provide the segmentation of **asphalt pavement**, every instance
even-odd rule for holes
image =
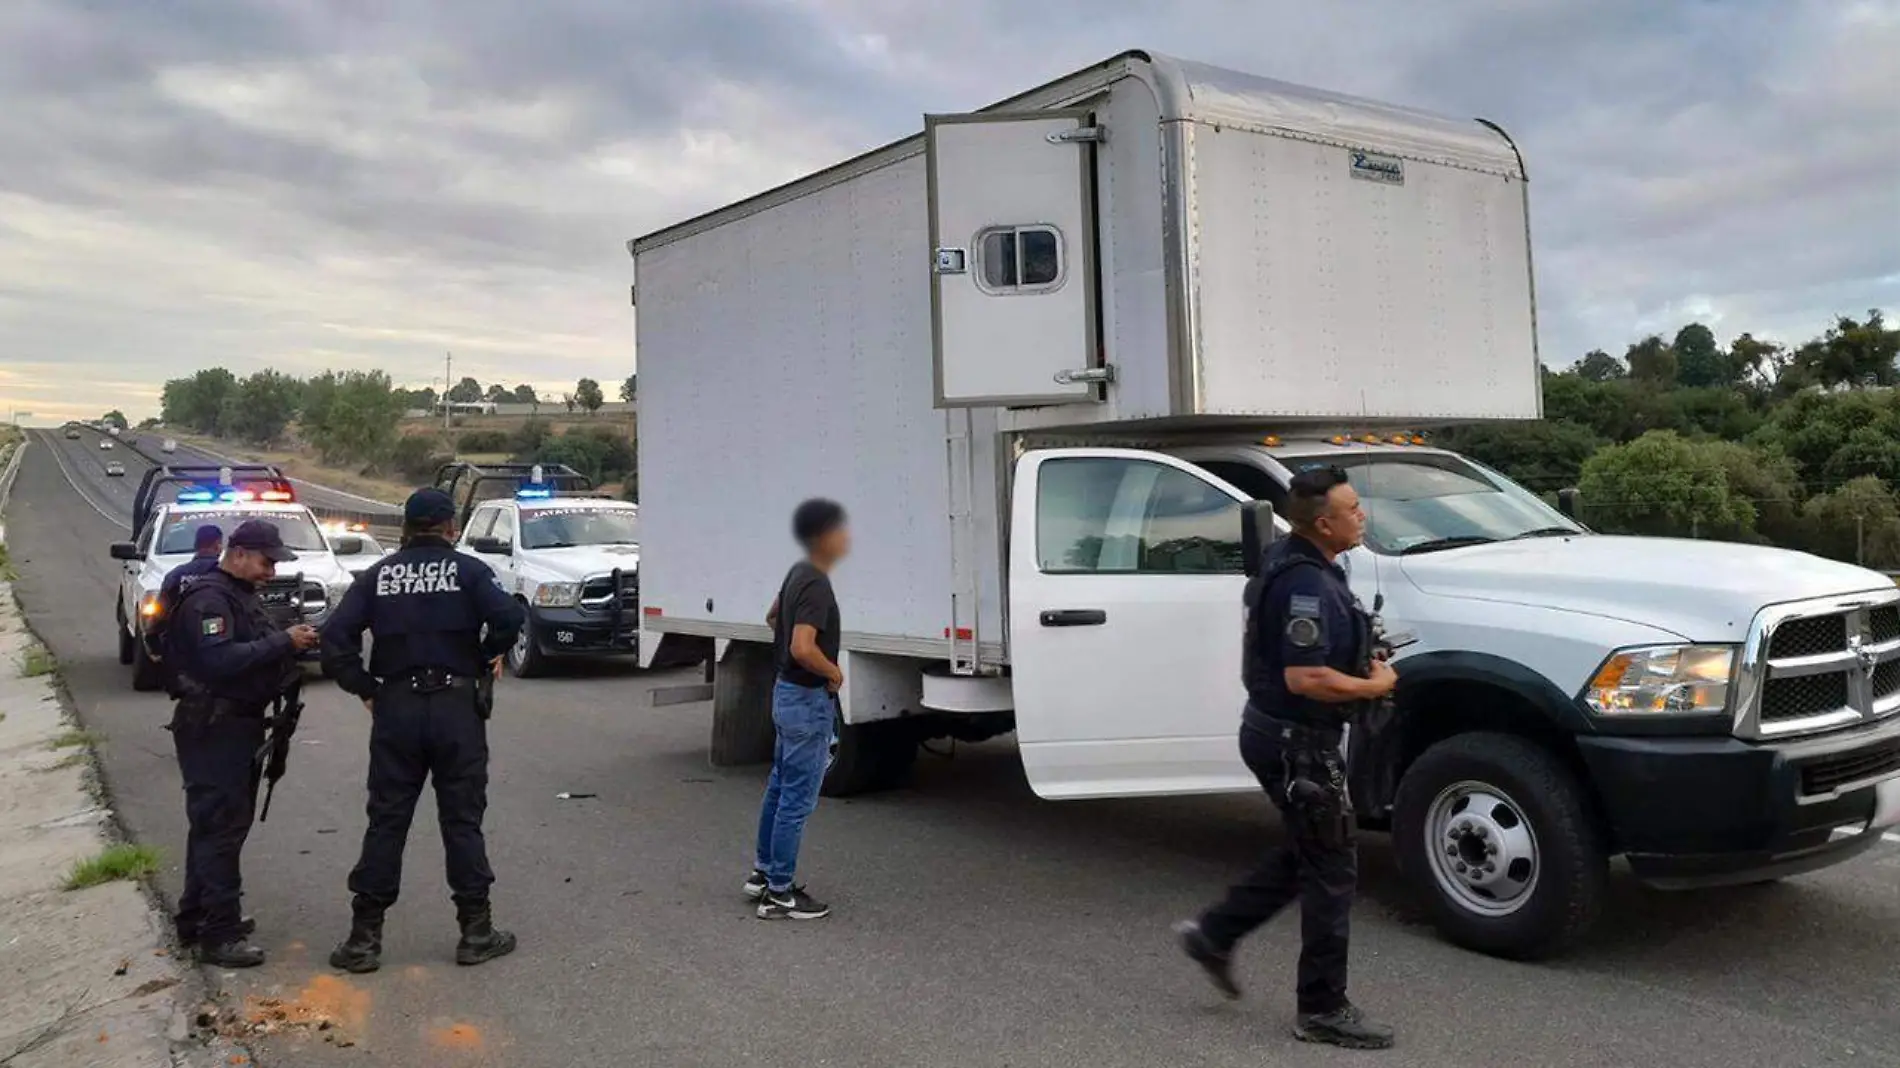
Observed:
[[[272,962],[257,972],[212,977],[229,996],[300,996],[338,1006],[357,1044],[343,1050],[313,1034],[272,1035],[256,1050],[261,1065],[573,1065],[1078,1066],[1387,1064],[1423,1067],[1900,1065],[1900,846],[1885,844],[1851,864],[1769,887],[1679,895],[1648,892],[1619,871],[1596,938],[1566,959],[1539,965],[1503,963],[1447,946],[1423,923],[1382,836],[1366,837],[1353,943],[1354,999],[1399,1027],[1400,1048],[1380,1055],[1302,1047],[1288,1036],[1297,920],[1282,917],[1240,952],[1246,999],[1225,1004],[1175,952],[1167,924],[1199,908],[1279,833],[1262,800],[1242,797],[1051,803],[1030,794],[1007,739],[923,759],[913,789],[822,805],[812,821],[801,873],[837,912],[814,924],[763,924],[740,898],[764,768],[708,768],[709,706],[646,707],[646,689],[688,679],[609,662],[501,687],[491,733],[493,764],[488,823],[499,919],[522,937],[518,954],[473,970],[452,965],[455,932],[429,802],[416,817],[402,904],[391,914],[383,972],[337,981],[322,960],[349,922],[345,878],[361,834],[367,717],[359,704],[318,683],[269,822],[255,829],[246,856],[247,903]],[[139,837],[179,856],[185,829],[163,698],[134,693],[114,654],[110,541],[123,537],[130,490],[101,475],[96,445],[39,435],[21,470],[7,524],[23,577],[17,591],[89,727],[107,735],[100,752],[117,806]],[[175,862],[160,877],[168,896],[179,889]]]

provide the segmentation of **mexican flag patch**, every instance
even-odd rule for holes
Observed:
[[[204,636],[214,636],[221,635],[225,629],[225,623],[222,617],[206,617],[202,623],[202,632]]]

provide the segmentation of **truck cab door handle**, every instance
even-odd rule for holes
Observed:
[[[1097,609],[1069,609],[1067,610],[1046,610],[1040,613],[1040,622],[1042,626],[1049,627],[1097,626],[1106,624],[1107,616],[1105,611]]]

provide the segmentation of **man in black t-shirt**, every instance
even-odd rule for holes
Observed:
[[[850,549],[844,509],[833,501],[813,499],[800,504],[793,514],[793,534],[807,555],[789,570],[766,618],[773,629],[776,675],[771,706],[776,734],[773,764],[760,813],[755,866],[744,887],[747,897],[758,902],[757,915],[763,919],[822,919],[830,909],[793,882],[804,825],[815,807],[828,764],[839,691],[845,679],[839,666],[841,621],[829,574]]]

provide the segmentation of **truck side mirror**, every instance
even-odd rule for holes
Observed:
[[[1574,487],[1567,487],[1558,491],[1557,498],[1558,509],[1562,515],[1573,520],[1577,519],[1580,491]]]
[[[1267,550],[1275,538],[1274,513],[1271,504],[1262,500],[1242,506],[1241,517],[1241,540],[1245,574],[1251,577],[1259,574]]]
[[[139,551],[137,545],[131,542],[121,542],[110,545],[110,554],[113,559],[123,561],[137,561],[142,559],[142,555]]]
[[[478,537],[471,540],[469,544],[476,553],[492,555],[509,555],[512,551],[512,546],[510,542],[492,537]]]
[[[341,536],[331,540],[334,554],[347,556],[363,554],[365,547],[362,538],[355,536]]]

